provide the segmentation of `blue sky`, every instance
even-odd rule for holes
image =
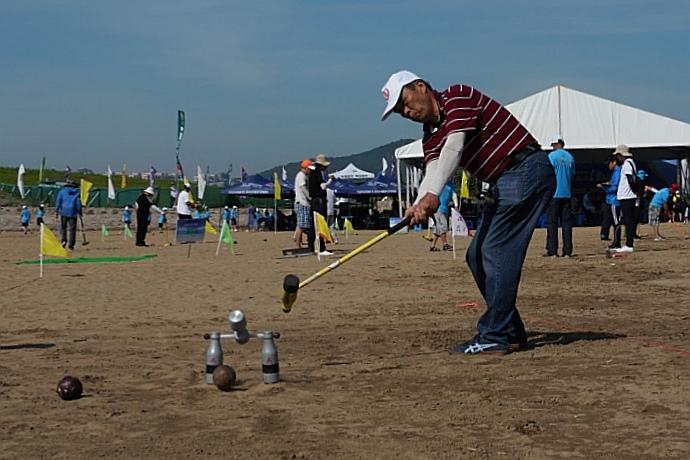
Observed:
[[[117,170],[124,161],[130,170],[146,170],[151,163],[160,171],[174,171],[177,109],[186,110],[188,124],[180,155],[187,171],[208,165],[217,171],[232,163],[236,173],[242,165],[252,173],[320,153],[335,156],[357,153],[402,138],[419,137],[419,126],[392,116],[386,123],[379,122],[384,103],[379,90],[391,72],[405,68],[419,74],[439,89],[458,82],[471,84],[505,104],[558,84],[685,121],[690,123],[690,1],[665,1],[461,1],[318,1],[146,0],[142,1],[52,0],[7,0],[0,2],[0,165],[36,167],[45,154],[49,168],[86,167],[102,172],[109,163]]]

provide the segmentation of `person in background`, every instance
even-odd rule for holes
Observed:
[[[627,145],[621,144],[615,149],[614,154],[618,157],[617,161],[621,166],[621,175],[617,191],[617,199],[620,204],[622,216],[622,221],[626,229],[626,240],[624,246],[616,247],[612,251],[623,253],[630,253],[634,251],[634,239],[636,232],[636,222],[635,205],[637,200],[636,183],[639,179],[636,176],[637,169],[631,153]],[[620,244],[620,242],[613,242]]]
[[[605,193],[605,198],[602,210],[602,223],[600,235],[601,240],[605,241],[609,240],[610,229],[613,225],[614,233],[614,241],[620,242],[620,210],[617,198],[617,192],[621,168],[617,161],[616,155],[610,155],[607,163],[611,174],[610,178],[608,182],[598,184],[597,187],[601,188]],[[611,249],[621,246],[612,244],[609,248]]]
[[[44,223],[45,213],[46,215],[45,208],[45,204],[41,203],[38,208],[36,212],[36,222],[38,227],[40,228],[40,225]]]
[[[31,212],[29,208],[25,205],[23,205],[21,209],[20,216],[20,223],[23,228],[23,231],[25,235],[28,233],[28,227],[31,217]]]
[[[80,192],[77,184],[73,179],[68,179],[65,185],[58,193],[56,200],[56,218],[59,218],[61,227],[60,228],[61,241],[63,247],[67,246],[70,251],[74,249],[76,239],[77,217],[82,215],[82,207],[80,197]]]
[[[238,231],[238,225],[239,211],[238,207],[235,205],[231,208],[230,215],[230,224],[232,228],[232,231]]]
[[[158,218],[158,223],[159,233],[163,232],[166,226],[167,222],[167,213],[168,209],[167,207],[163,207],[160,214]]]
[[[635,202],[635,232],[634,239],[639,239],[643,238],[638,234],[639,223],[648,221],[648,205],[646,200],[644,184],[648,176],[647,172],[643,170],[639,170],[636,172],[637,184],[637,191],[636,189],[637,198]]]
[[[309,159],[305,159],[300,164],[300,168],[295,177],[295,189],[294,212],[296,216],[296,227],[294,235],[295,244],[298,249],[302,247],[302,234],[307,233],[307,242],[309,250],[313,252],[314,248],[315,237],[312,231],[312,222],[310,201],[310,197],[308,187],[308,182],[309,168],[313,165]]]
[[[440,239],[443,244],[442,249],[446,251],[452,250],[452,246],[448,244],[447,238],[447,234],[449,227],[448,222],[448,218],[450,211],[450,205],[452,200],[453,188],[451,184],[446,184],[439,195],[439,205],[437,210],[433,217],[435,223],[434,228],[434,237],[429,251],[439,251],[439,249],[435,246]]]
[[[672,222],[681,223],[685,222],[685,217],[686,213],[687,205],[676,183],[676,187],[673,191],[671,198]]]
[[[154,191],[153,187],[147,187],[140,195],[135,202],[137,222],[136,237],[135,245],[144,247],[148,246],[145,241],[145,240],[150,219],[151,209],[162,214],[162,211],[153,202]]]
[[[335,195],[335,191],[329,188],[326,189],[327,197],[327,221],[329,228],[333,227],[335,223],[335,201],[336,197]]]
[[[177,202],[178,193],[179,193],[177,189],[174,184],[172,184],[169,190],[171,207],[175,207]]]
[[[225,205],[223,211],[222,215],[221,228],[222,226],[223,220],[229,227],[230,225],[231,211],[229,206]]]
[[[248,226],[247,231],[253,231],[251,232],[257,231],[258,227],[257,212],[255,206],[250,202],[247,210],[248,216]]]
[[[650,201],[648,213],[649,225],[653,228],[655,235],[655,241],[661,241],[665,239],[660,233],[660,216],[665,205],[668,202],[672,192],[670,188],[664,188],[657,190],[656,188],[649,186],[645,186],[645,191],[650,191],[654,193],[654,195]],[[672,184],[671,187],[677,187],[677,184]]]
[[[327,219],[327,188],[332,181],[332,177],[327,178],[327,169],[330,163],[324,154],[318,154],[315,159],[312,166],[309,171],[308,187],[312,212],[316,212]],[[334,254],[327,250],[325,240],[319,236],[319,256],[329,256]],[[314,238],[316,241],[316,234]]]
[[[124,224],[127,228],[131,230],[132,212],[129,206],[127,205],[126,205],[123,211],[122,218],[122,220]]]
[[[183,185],[183,190],[179,192],[177,196],[176,209],[178,215],[178,219],[183,220],[192,218],[192,210],[195,206],[190,194],[191,186],[187,181]]]
[[[573,248],[572,241],[571,184],[575,169],[574,157],[564,148],[565,142],[560,138],[555,138],[551,144],[552,150],[548,156],[556,174],[556,189],[548,208],[548,217],[546,257],[554,257],[558,255],[558,227],[559,219],[562,229],[563,245],[562,249],[564,257],[571,257]]]

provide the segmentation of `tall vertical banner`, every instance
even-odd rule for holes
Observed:
[[[278,218],[277,209],[277,202],[281,199],[282,191],[281,185],[278,177],[278,173],[274,171],[274,229],[274,233],[278,232],[277,231],[277,222]]]
[[[107,169],[108,189],[108,199],[111,200],[115,200],[116,196],[114,185],[112,179],[112,171],[110,166],[109,164]]]
[[[179,154],[181,145],[185,130],[186,119],[185,112],[181,110],[178,110],[177,129],[176,155],[177,180],[179,181],[184,175],[183,169],[180,160]]]
[[[149,185],[151,188],[155,188],[155,177],[157,172],[156,168],[152,165],[150,166],[149,175]]]
[[[42,159],[39,171],[38,180],[38,182],[39,184],[43,182],[43,172],[45,168],[45,162],[46,160],[45,155]]]
[[[125,189],[127,184],[126,179],[126,164],[123,163],[121,170],[121,189],[123,190]]]
[[[18,171],[17,178],[17,185],[20,195],[22,199],[25,197],[24,182],[23,177],[25,173],[25,169],[23,164],[20,164]]]
[[[206,185],[206,181],[205,176],[200,166],[198,164],[197,169],[197,177],[198,187],[197,186],[198,193],[198,197],[201,201],[202,200],[205,192]]]

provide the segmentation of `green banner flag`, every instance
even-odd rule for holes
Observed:
[[[185,126],[185,112],[181,110],[178,110],[177,136],[177,139],[178,143],[181,142],[184,134]]]

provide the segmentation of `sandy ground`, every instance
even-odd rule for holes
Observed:
[[[38,280],[38,266],[13,264],[18,260],[37,257],[37,236],[9,232],[0,233],[0,458],[390,458],[430,459],[443,458],[690,458],[690,292],[690,241],[666,224],[667,242],[640,241],[633,256],[607,260],[595,229],[575,229],[575,258],[541,258],[546,234],[537,230],[526,261],[518,303],[531,335],[529,350],[502,357],[465,357],[446,354],[447,346],[472,336],[483,307],[463,258],[468,239],[458,239],[458,260],[448,252],[430,253],[420,234],[395,235],[303,290],[291,315],[282,314],[279,304],[283,276],[292,272],[304,278],[325,265],[314,257],[277,259],[291,239],[288,233],[238,233],[235,257],[225,248],[217,259],[213,242],[193,246],[188,259],[186,246],[163,247],[163,235],[150,234],[151,248],[136,248],[116,231],[103,243],[98,232],[89,232],[89,246],[78,245],[76,253],[83,256],[158,254],[156,259],[131,263],[46,265],[44,279]],[[281,331],[278,345],[283,382],[273,385],[262,384],[259,343],[224,343],[225,361],[238,371],[238,390],[225,393],[203,383],[206,346],[204,332],[228,329],[227,314],[238,307],[246,312],[250,329]],[[66,373],[81,378],[86,396],[67,403],[55,395],[56,382]],[[375,234],[363,231],[335,248],[346,252]],[[560,343],[541,346],[554,338]]]

